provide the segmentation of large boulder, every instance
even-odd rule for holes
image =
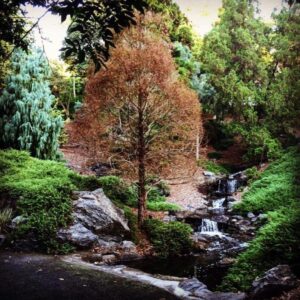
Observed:
[[[279,295],[284,292],[293,289],[297,284],[297,278],[292,272],[288,265],[279,265],[264,273],[263,277],[256,279],[252,284],[252,288],[250,293],[251,299],[270,299],[275,296]]]
[[[73,224],[68,228],[60,229],[58,233],[58,238],[63,241],[68,241],[76,246],[86,248],[98,243],[102,240],[110,240],[115,237],[125,237],[129,232],[129,228],[123,212],[113,204],[109,198],[107,198],[102,189],[98,189],[92,192],[77,192],[77,199],[73,203]]]
[[[71,243],[82,248],[86,248],[91,246],[98,241],[98,236],[96,235],[90,230],[85,227],[81,224],[80,223],[76,223],[68,228],[59,230],[58,235],[58,237],[60,240],[72,242]]]

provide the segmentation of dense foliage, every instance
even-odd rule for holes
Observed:
[[[146,3],[142,0],[100,1],[96,2],[92,0],[79,0],[75,1],[71,0],[60,1],[44,0],[8,0],[0,6],[1,31],[0,34],[0,60],[7,59],[12,52],[7,53],[4,47],[6,42],[16,47],[20,47],[27,51],[29,42],[26,38],[33,28],[38,25],[40,18],[26,29],[26,20],[21,17],[25,15],[26,10],[24,5],[30,5],[44,7],[46,11],[55,14],[59,14],[63,23],[69,16],[71,19],[71,23],[69,27],[69,32],[77,32],[72,37],[65,39],[64,56],[73,56],[75,63],[80,63],[84,61],[86,57],[93,60],[97,71],[106,62],[109,56],[109,50],[114,45],[113,41],[114,33],[118,33],[124,28],[135,23],[134,18],[134,10],[143,11]]]
[[[48,80],[50,73],[50,68],[41,50],[37,49],[33,49],[27,54],[21,49],[14,51],[11,61],[9,75],[7,75],[5,88],[0,98],[0,148],[12,148],[29,151],[34,156],[46,159],[55,159],[58,155],[58,140],[62,126],[62,120],[60,116],[56,116],[53,107],[54,96],[51,93]]]
[[[268,26],[255,16],[253,2],[249,1],[225,0],[220,15],[220,20],[205,37],[201,51],[201,65],[207,77],[215,92],[208,100],[203,107],[207,111],[216,115],[219,122],[222,126],[226,126],[233,121],[231,128],[234,135],[240,136],[247,151],[245,158],[249,160],[259,161],[276,158],[280,156],[282,142],[280,135],[288,135],[293,132],[298,123],[296,115],[299,115],[299,29],[299,4],[294,3],[288,8],[283,8],[281,12],[273,15],[275,24],[272,28]]]
[[[51,252],[64,252],[71,248],[67,245],[58,243],[56,239],[56,233],[59,227],[67,226],[72,221],[71,214],[72,210],[71,201],[72,191],[78,189],[89,189],[95,186],[95,179],[92,177],[83,177],[76,174],[65,167],[62,163],[46,160],[41,160],[30,157],[28,153],[15,150],[0,150],[0,175],[1,179],[0,184],[1,207],[11,207],[15,209],[14,215],[20,215],[26,219],[20,224],[13,233],[15,239],[29,237],[36,241],[36,245],[39,250]]]
[[[243,253],[239,255],[237,261],[230,270],[223,282],[222,288],[233,290],[246,290],[250,288],[252,281],[266,270],[279,264],[290,264],[295,271],[299,270],[300,236],[299,232],[300,220],[299,190],[300,154],[298,149],[292,149],[277,161],[271,164],[266,171],[261,174],[260,178],[253,182],[250,187],[243,197],[243,201],[234,207],[235,211],[241,213],[253,212],[258,213],[268,213],[268,223],[260,228],[255,238],[250,244],[249,248]]]
[[[166,257],[187,254],[191,251],[192,246],[192,242],[190,238],[190,234],[192,233],[192,228],[187,224],[179,222],[173,222],[165,223],[159,220],[153,219],[149,219],[144,221],[144,228],[146,231],[150,240],[154,247],[154,249],[159,256]]]

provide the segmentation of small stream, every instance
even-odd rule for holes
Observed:
[[[245,184],[245,180],[241,177],[241,172],[239,172],[220,179],[212,184],[212,188],[207,199],[209,204],[207,209],[209,213],[207,217],[200,219],[193,220],[192,226],[194,229],[193,239],[200,243],[208,244],[205,250],[201,251],[190,256],[165,259],[151,258],[136,261],[126,262],[126,265],[143,271],[148,273],[174,276],[181,277],[195,277],[207,285],[210,290],[214,290],[221,282],[229,267],[230,263],[237,254],[247,248],[248,245],[244,238],[239,238],[239,234],[231,235],[228,226],[228,221],[230,217],[228,210],[232,205],[233,195],[239,187]]]

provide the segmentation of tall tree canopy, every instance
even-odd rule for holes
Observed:
[[[257,119],[257,108],[263,98],[268,77],[266,60],[267,48],[267,42],[265,33],[266,29],[265,25],[254,17],[254,6],[247,0],[223,0],[223,9],[221,10],[220,21],[204,39],[202,53],[203,69],[210,74],[210,80],[216,92],[211,105],[212,109],[220,120],[229,113],[239,118],[255,122]]]
[[[126,176],[130,174],[139,180],[139,211],[140,223],[144,216],[146,196],[145,185],[145,177],[146,173],[164,172],[172,163],[181,161],[181,166],[186,163],[186,159],[191,158],[195,162],[196,141],[200,131],[200,111],[199,104],[196,94],[187,88],[176,77],[175,67],[168,44],[145,27],[140,24],[125,31],[119,38],[108,65],[108,69],[101,71],[89,79],[86,88],[86,96],[83,108],[79,111],[75,125],[76,132],[84,139],[89,150],[101,161],[111,160]]]
[[[7,42],[21,48],[28,49],[28,43],[25,38],[33,27],[37,25],[38,19],[28,30],[25,26],[26,22],[20,17],[25,14],[25,9],[21,10],[21,5],[30,4],[34,6],[42,6],[49,12],[60,15],[63,23],[67,17],[71,17],[70,31],[78,33],[71,39],[66,39],[66,44],[64,49],[66,57],[72,55],[76,58],[74,63],[83,62],[86,57],[93,60],[97,70],[108,60],[110,47],[113,46],[113,39],[114,33],[120,32],[123,28],[135,23],[134,18],[134,9],[142,11],[146,4],[144,0],[103,0],[99,1],[89,0],[66,0],[62,1],[46,0],[9,0],[0,2],[0,25],[1,29],[0,36],[0,58],[7,55],[2,42]]]
[[[62,121],[61,117],[55,115],[52,106],[54,98],[50,91],[48,79],[50,75],[50,71],[48,63],[40,49],[31,49],[27,55],[23,50],[19,49],[14,51],[11,59],[10,72],[6,79],[5,88],[0,98],[0,148],[12,148],[29,151],[34,156],[41,158],[53,159],[57,158],[58,152],[58,140],[62,126]]]

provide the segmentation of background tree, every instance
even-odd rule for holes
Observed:
[[[38,49],[32,49],[27,55],[23,50],[19,49],[14,51],[11,59],[10,72],[6,79],[5,87],[0,98],[0,148],[12,148],[29,151],[34,156],[46,159],[53,159],[57,157],[58,153],[58,140],[63,123],[60,116],[56,116],[52,106],[54,98],[50,91],[48,79],[50,75],[50,69],[47,61],[44,57],[42,51]]]
[[[138,178],[139,194],[139,224],[141,225],[145,215],[146,199],[145,178],[146,174],[166,171],[170,166],[172,162],[186,164],[185,158],[193,161],[195,166],[195,147],[196,138],[200,128],[200,111],[197,96],[176,78],[175,68],[168,45],[139,22],[139,26],[131,28],[122,33],[117,42],[108,65],[108,69],[104,70],[89,78],[86,88],[86,97],[83,107],[79,112],[75,124],[75,131],[82,137],[86,137],[85,143],[90,151],[96,150],[96,155],[100,161],[109,160],[128,176],[130,173],[133,178]]]
[[[243,119],[249,122],[257,122],[257,108],[263,99],[267,81],[267,65],[265,58],[267,42],[265,33],[267,29],[263,23],[254,17],[254,6],[246,0],[223,0],[223,7],[220,17],[220,21],[204,39],[202,51],[202,60],[204,71],[210,74],[210,81],[216,92],[212,102],[210,104],[219,119],[223,119],[226,114],[230,114],[239,119]]]
[[[292,129],[300,126],[299,118],[300,112],[300,70],[299,66],[300,62],[300,33],[299,29],[300,23],[300,4],[295,2],[288,8],[284,7],[279,14],[274,14],[273,16],[275,23],[274,31],[271,36],[271,43],[273,51],[272,63],[270,69],[269,84],[266,96],[266,103],[265,110],[267,114],[267,122],[273,133],[278,135],[282,133],[292,132]]]
[[[113,36],[124,28],[135,23],[134,18],[134,10],[142,11],[146,3],[142,0],[104,0],[100,1],[88,0],[66,0],[62,1],[46,0],[8,0],[0,4],[0,24],[1,28],[0,37],[1,41],[10,43],[15,47],[20,47],[27,50],[29,44],[26,38],[33,28],[38,25],[39,19],[27,28],[25,26],[26,22],[20,17],[26,13],[26,9],[21,9],[22,5],[30,4],[34,6],[43,6],[46,10],[44,15],[48,12],[60,15],[62,22],[66,20],[67,16],[71,18],[70,31],[78,33],[71,39],[66,39],[66,44],[64,48],[65,56],[72,56],[76,57],[74,63],[80,63],[87,59],[93,59],[97,71],[108,60],[110,48],[113,46]],[[0,42],[0,59],[7,59],[11,55],[12,51],[7,54],[3,49]]]
[[[57,61],[51,61],[51,68],[52,72],[50,80],[51,90],[55,98],[56,103],[57,107],[62,113],[65,120],[73,119],[76,109],[80,108],[83,100],[83,96],[84,86],[85,83],[81,76],[75,71],[67,71],[65,65]]]

